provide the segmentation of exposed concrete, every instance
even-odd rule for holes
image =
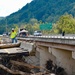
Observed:
[[[59,49],[52,48],[48,47],[50,48],[42,46],[38,46],[37,51],[41,52],[40,53],[40,66],[46,67],[45,66],[45,65],[47,61],[47,60],[51,59],[54,63],[55,64],[56,64],[61,67],[65,69],[65,70],[68,74],[69,75],[75,75],[75,61],[72,57],[72,52],[70,51]]]
[[[72,51],[72,58],[75,59],[75,51]]]
[[[42,37],[44,38],[40,37],[41,38],[35,37],[37,38],[33,38],[29,39],[34,41],[36,45],[36,49],[39,54],[40,66],[45,67],[45,65],[47,61],[47,60],[51,59],[52,60],[54,64],[56,64],[61,67],[65,69],[65,70],[68,74],[69,75],[75,75],[75,37],[73,38],[61,37],[63,38],[53,38],[49,37],[51,38]]]
[[[55,43],[66,44],[71,45],[75,45],[75,37],[62,36],[36,36],[34,37],[23,38],[19,38],[19,40],[25,40],[29,41],[30,40],[35,41],[46,42],[49,43],[47,42],[52,43],[50,42]]]
[[[54,62],[56,63],[56,57],[51,54],[48,52],[48,48],[46,47],[39,46],[37,49],[38,52],[39,50],[40,54],[40,66],[45,67],[46,67],[46,62],[50,59]],[[42,70],[41,69],[41,71],[42,71]]]
[[[26,49],[25,50],[29,51],[29,52],[32,52],[33,50],[35,50],[35,46],[34,43],[29,43],[29,42],[21,41],[21,45],[20,45],[20,48]],[[30,55],[29,57],[26,58],[29,58],[27,60],[30,63],[36,62],[37,58],[39,62],[39,57],[40,57],[39,55],[40,55],[38,51],[35,52],[35,56]],[[29,60],[28,60],[29,59]],[[31,61],[30,61],[31,60]],[[36,64],[37,64],[37,63]]]
[[[34,43],[31,43],[23,41],[22,40],[21,45],[20,47],[25,49],[26,51],[27,49],[30,53],[32,51],[34,47]]]
[[[58,49],[54,49],[53,48],[52,53],[57,59],[56,58],[57,65],[63,67],[68,74],[69,75],[75,75],[75,60],[73,59],[72,58],[72,53],[73,52],[64,50]]]
[[[48,47],[61,49],[71,51],[75,51],[75,45],[63,44],[55,43],[43,42],[36,42],[38,47],[40,44],[40,46],[44,46]]]

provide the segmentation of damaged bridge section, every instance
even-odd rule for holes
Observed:
[[[22,41],[29,42],[30,43],[31,42],[35,43],[36,53],[36,57],[38,57],[39,61],[39,65],[49,70],[51,74],[51,72],[53,72],[57,75],[75,75],[75,37],[58,36],[59,37],[55,36],[35,36],[37,37],[22,38],[18,39]],[[44,72],[43,68],[42,70],[41,68],[40,71]]]

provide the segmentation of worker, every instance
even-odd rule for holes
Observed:
[[[62,34],[62,36],[65,36],[65,31],[63,31]]]
[[[16,39],[17,35],[17,34],[15,30],[13,29],[15,28],[12,28],[12,32],[10,33],[10,37],[12,41],[13,44],[14,42],[17,43],[17,37]]]

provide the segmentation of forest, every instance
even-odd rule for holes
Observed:
[[[68,33],[75,33],[74,30],[75,29],[74,26],[75,28],[74,24],[75,18],[74,20],[75,14],[75,1],[73,0],[32,0],[32,2],[31,3],[27,3],[23,8],[18,10],[18,11],[11,14],[10,15],[0,19],[0,29],[1,27],[0,32],[1,35],[3,32],[9,32],[13,26],[18,32],[18,28],[23,27],[27,29],[30,33],[31,34],[34,32],[32,31],[39,30],[40,30],[39,25],[45,23],[52,23],[52,29],[48,30],[42,30],[42,32],[47,34],[52,33],[52,34],[55,33],[60,33],[65,30],[67,34]]]

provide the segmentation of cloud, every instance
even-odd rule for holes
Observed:
[[[0,16],[7,16],[14,12],[15,12],[20,9],[28,3],[32,1],[30,0],[0,0]]]

